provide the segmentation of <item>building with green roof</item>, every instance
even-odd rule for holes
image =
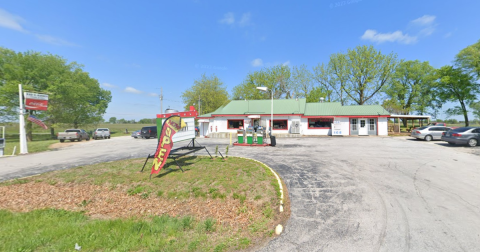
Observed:
[[[273,112],[272,135],[290,134],[307,135],[388,135],[388,129],[387,118],[390,114],[380,105],[357,105],[343,106],[337,102],[327,102],[307,103],[305,99],[273,99]],[[236,132],[240,129],[245,129],[249,126],[253,126],[255,129],[259,126],[269,129],[271,122],[271,108],[272,100],[235,100],[211,113],[198,116],[197,118],[200,123],[200,132],[201,136],[207,136],[212,133],[221,132]]]

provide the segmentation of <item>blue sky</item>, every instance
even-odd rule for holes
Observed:
[[[244,79],[248,73],[266,67],[279,64],[315,66],[320,63],[327,63],[331,54],[345,51],[359,45],[372,45],[384,53],[397,52],[399,59],[428,61],[435,67],[451,64],[454,57],[460,50],[480,40],[480,1],[388,1],[382,0],[308,1],[112,1],[28,1],[17,0],[0,2],[0,46],[20,52],[29,50],[55,54],[84,65],[84,70],[99,81],[104,89],[112,90],[112,100],[105,116],[129,119],[151,118],[160,112],[160,102],[158,96],[162,87],[164,96],[163,108],[183,109],[180,94],[187,89],[204,73],[208,75],[215,73],[224,83],[229,92]]]

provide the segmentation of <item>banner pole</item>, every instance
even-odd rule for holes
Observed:
[[[28,148],[26,139],[25,124],[24,115],[23,96],[22,84],[19,84],[19,103],[20,107],[19,120],[19,124],[20,144],[20,154],[28,154]]]

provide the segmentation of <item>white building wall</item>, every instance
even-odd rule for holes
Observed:
[[[388,122],[386,117],[379,117],[378,120],[378,135],[388,135]]]

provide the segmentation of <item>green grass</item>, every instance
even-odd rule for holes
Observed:
[[[170,160],[158,175],[149,178],[149,172],[137,173],[145,159],[127,160],[105,163],[52,172],[33,177],[8,181],[0,184],[4,186],[32,183],[47,183],[51,185],[66,185],[71,186],[89,184],[106,186],[112,190],[120,187],[128,197],[139,197],[145,200],[156,199],[174,200],[180,202],[189,199],[201,200],[205,202],[213,200],[236,200],[241,204],[236,212],[239,216],[251,210],[246,203],[257,205],[258,214],[250,214],[251,223],[247,228],[225,226],[217,215],[202,219],[191,216],[182,216],[172,217],[165,215],[118,219],[92,219],[84,212],[75,212],[58,209],[44,209],[21,213],[7,211],[0,206],[0,251],[73,251],[76,242],[81,246],[83,251],[228,251],[248,248],[255,245],[252,241],[261,243],[272,236],[280,214],[273,209],[278,209],[279,199],[278,186],[274,186],[276,179],[269,169],[255,161],[231,157],[226,161],[218,159],[213,160],[203,157],[186,157],[178,161],[187,172],[182,173]],[[86,211],[95,199],[81,197],[77,205]]]

